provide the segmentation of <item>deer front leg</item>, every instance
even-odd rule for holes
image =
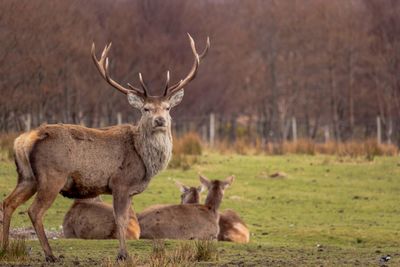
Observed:
[[[117,237],[119,241],[119,252],[116,260],[125,260],[128,255],[126,248],[126,233],[128,221],[128,216],[129,208],[131,204],[131,199],[128,192],[113,192],[113,204],[114,216],[116,224],[117,230]]]

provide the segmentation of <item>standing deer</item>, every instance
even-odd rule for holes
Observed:
[[[113,239],[117,238],[117,228],[114,217],[112,205],[103,202],[99,196],[95,198],[85,199],[76,199],[69,210],[64,217],[63,228],[64,237],[69,238],[96,239]],[[140,238],[140,227],[135,213],[131,207],[129,207],[128,225],[126,231],[126,238],[136,240]]]
[[[169,85],[170,77],[168,72],[163,96],[150,96],[140,73],[139,78],[142,90],[128,84],[128,89],[110,78],[108,53],[112,44],[105,47],[100,59],[96,58],[94,42],[92,46],[92,57],[95,64],[102,77],[113,87],[127,96],[129,104],[141,111],[142,115],[137,125],[124,125],[111,127],[104,129],[92,129],[77,125],[58,124],[54,125],[43,125],[32,131],[22,134],[15,140],[14,147],[15,159],[18,175],[18,180],[16,188],[3,202],[3,208],[4,214],[2,244],[4,249],[8,246],[9,230],[11,217],[16,208],[28,200],[36,193],[36,197],[29,209],[28,213],[45,254],[46,261],[54,262],[56,258],[53,254],[45,233],[42,220],[45,213],[50,207],[59,193],[69,198],[90,198],[103,194],[113,194],[113,210],[117,227],[117,236],[119,240],[119,250],[117,258],[123,260],[127,258],[126,241],[125,243],[128,212],[131,205],[131,197],[142,192],[147,186],[151,178],[166,167],[171,157],[172,145],[170,109],[180,103],[184,94],[184,87],[193,80],[198,70],[200,61],[206,54],[210,45],[208,37],[205,50],[199,55],[196,50],[194,41],[189,34],[190,43],[194,56],[194,63],[189,73],[185,78],[173,85]]]
[[[236,212],[232,210],[228,209],[223,211],[219,213],[219,228],[218,241],[228,241],[238,243],[248,243],[250,235],[248,228],[244,222]],[[194,187],[189,187],[184,185],[180,183],[179,185],[182,193],[181,198],[181,204],[196,204],[200,203],[200,191]]]
[[[141,238],[150,239],[201,239],[205,240],[212,239],[217,239],[219,231],[219,215],[218,210],[224,194],[224,190],[233,182],[234,176],[227,177],[224,181],[217,180],[209,181],[206,177],[200,176],[200,180],[204,187],[208,189],[208,194],[204,205],[195,204],[166,205],[159,207],[151,207],[138,214],[138,218],[141,230]]]

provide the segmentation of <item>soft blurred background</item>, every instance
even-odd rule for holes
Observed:
[[[91,58],[91,46],[94,41],[98,57],[106,44],[113,42],[109,55],[111,77],[122,84],[130,83],[139,87],[138,72],[142,73],[153,95],[162,93],[168,69],[173,84],[186,76],[192,66],[193,58],[186,32],[192,35],[200,52],[204,49],[208,35],[211,41],[209,53],[200,64],[198,75],[185,89],[185,97],[181,104],[172,110],[174,142],[174,154],[167,170],[155,177],[146,191],[134,198],[135,211],[139,212],[153,204],[179,203],[179,191],[174,185],[174,178],[190,186],[199,186],[197,174],[201,173],[212,179],[222,179],[231,174],[237,178],[224,197],[221,209],[234,209],[250,228],[251,242],[245,245],[218,243],[219,260],[211,264],[208,258],[206,266],[379,266],[400,266],[399,146],[400,142],[400,0],[390,0],[88,0],[0,0],[0,196],[4,197],[14,189],[17,177],[13,160],[13,142],[16,136],[43,123],[70,123],[96,127],[137,122],[140,114],[129,105],[126,97],[110,86],[101,78]],[[60,240],[50,240],[57,255],[63,255],[65,266],[114,266],[117,241]],[[60,237],[62,233],[60,226],[72,200],[59,197],[46,215],[45,226],[48,233]],[[143,263],[152,263],[157,247],[146,241],[130,241],[128,250]],[[8,265],[40,265],[44,262],[38,241],[27,241],[31,254],[22,246],[23,256]],[[34,237],[27,212],[29,202],[18,209],[13,218],[13,235],[28,233],[28,238]],[[180,242],[167,241],[167,255],[179,255]],[[5,254],[0,251],[0,265],[4,265]],[[111,196],[105,196],[104,201],[111,202]]]
[[[106,43],[113,42],[110,54],[110,75],[122,84],[129,82],[138,86],[138,72],[142,73],[153,94],[160,94],[165,83],[166,71],[170,69],[172,82],[178,81],[189,72],[192,62],[192,55],[186,33],[192,33],[199,50],[203,49],[208,35],[211,40],[211,48],[207,57],[202,61],[197,78],[187,87],[183,103],[173,111],[174,131],[178,137],[188,132],[196,132],[203,141],[213,144],[219,142],[235,143],[239,141],[266,149],[270,143],[303,140],[322,142],[345,142],[370,139],[377,143],[400,144],[400,2],[395,0],[339,0],[335,1],[315,0],[245,0],[210,0],[196,1],[174,0],[133,0],[17,1],[1,0],[0,8],[0,132],[15,132],[28,130],[44,123],[71,123],[97,127],[137,121],[138,115],[128,104],[126,98],[108,85],[97,72],[90,55],[91,44],[95,42],[98,57]]]

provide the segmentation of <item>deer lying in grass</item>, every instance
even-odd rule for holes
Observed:
[[[142,89],[137,88],[129,84],[125,87],[113,80],[108,73],[109,61],[107,55],[112,44],[106,46],[99,61],[96,56],[94,43],[92,47],[92,57],[95,64],[102,77],[112,86],[127,96],[129,104],[141,111],[142,115],[137,125],[123,125],[111,127],[104,129],[92,129],[77,125],[43,125],[36,129],[21,135],[15,140],[14,147],[15,159],[18,175],[18,181],[15,190],[2,202],[4,211],[2,244],[4,249],[8,246],[11,217],[16,208],[28,200],[36,193],[36,197],[29,209],[28,213],[45,254],[46,260],[52,262],[56,260],[47,239],[43,225],[43,217],[54,201],[59,193],[70,198],[91,198],[103,194],[113,194],[113,211],[117,228],[117,237],[119,241],[118,259],[126,259],[127,255],[125,238],[128,221],[128,212],[131,205],[131,197],[145,190],[151,178],[166,167],[171,157],[172,151],[171,122],[170,109],[180,103],[183,97],[185,87],[196,75],[201,58],[205,55],[209,47],[209,39],[203,53],[199,55],[196,50],[194,40],[189,36],[190,42],[194,58],[194,62],[189,73],[185,78],[173,85],[169,85],[170,76],[168,72],[163,96],[150,96],[140,73],[139,78]]]
[[[203,186],[208,189],[208,194],[204,205],[196,204],[167,205],[156,208],[151,207],[141,212],[138,216],[141,232],[141,238],[150,239],[200,239],[204,240],[217,239],[219,231],[219,215],[218,210],[224,194],[224,190],[233,183],[234,177],[230,176],[223,181],[217,180],[209,181],[207,178],[200,176],[200,180]]]
[[[63,226],[64,237],[69,238],[94,239],[113,239],[117,238],[116,233],[116,226],[112,206],[102,201],[100,197],[85,199],[76,199],[64,217]],[[137,240],[140,236],[140,227],[136,215],[131,207],[129,210],[129,220],[126,234],[126,238]],[[176,182],[177,186],[183,191],[184,199],[181,201],[199,203],[199,193],[202,187],[196,188],[189,188],[178,182]],[[160,205],[151,206],[158,208],[165,205]]]
[[[187,186],[182,183],[178,181],[175,181],[175,182],[177,186],[180,190],[181,194],[181,204],[199,204],[200,202],[200,194],[203,190],[204,188],[203,186],[195,187],[191,187]]]
[[[114,217],[112,205],[103,202],[100,197],[96,198],[84,199],[79,199],[75,200],[71,207],[64,217],[63,226],[64,237],[69,238],[94,239],[117,239],[117,228]],[[130,206],[129,210],[128,225],[126,231],[126,238],[136,240],[140,238],[140,227],[136,216],[132,208]]]
[[[219,213],[219,228],[218,241],[228,241],[238,243],[248,243],[250,235],[247,227],[243,220],[239,216],[235,211],[229,209]],[[180,188],[182,193],[181,198],[181,204],[196,204],[200,203],[200,190],[194,187],[190,187],[180,184]]]

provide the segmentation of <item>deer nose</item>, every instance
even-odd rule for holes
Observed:
[[[155,122],[155,126],[157,127],[161,127],[165,126],[166,121],[165,120],[163,117],[156,117],[154,121]]]

